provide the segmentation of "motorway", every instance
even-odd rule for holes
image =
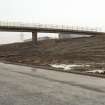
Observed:
[[[29,67],[22,66],[9,64],[0,63],[0,105],[105,105],[105,79],[93,77],[86,76],[60,72],[48,70],[41,69]]]

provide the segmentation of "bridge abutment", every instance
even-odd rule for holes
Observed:
[[[32,32],[32,41],[33,45],[37,45],[37,31],[33,31],[35,32]]]

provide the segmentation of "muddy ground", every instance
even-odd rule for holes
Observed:
[[[56,39],[42,41],[38,42],[37,46],[33,46],[32,42],[16,43],[12,44],[2,45],[0,47],[0,59],[3,60],[14,62],[24,63],[26,64],[41,65],[45,65],[53,63],[87,63],[94,62],[98,63],[105,62],[105,36],[100,35],[98,36],[93,36],[88,38],[84,37],[86,38],[67,39],[60,40]]]
[[[36,46],[33,46],[32,42],[16,43],[12,44],[2,45],[0,47],[0,60],[12,62],[25,64],[32,65],[42,65],[57,64],[55,63],[62,64],[76,64],[80,63],[85,64],[92,64],[92,67],[103,69],[105,69],[105,37],[104,35],[100,35],[98,36],[86,37],[71,39],[65,39],[61,40],[57,39],[53,39],[41,41],[40,40]],[[83,67],[82,69],[84,69]]]
[[[0,60],[5,61],[7,61],[15,63],[20,63],[30,65],[38,65],[47,66],[50,64],[90,64],[92,68],[75,68],[75,70],[79,70],[80,71],[84,69],[85,70],[90,70],[94,68],[95,69],[104,69],[105,71],[105,35],[97,35],[99,36],[86,37],[71,39],[64,39],[60,40],[56,39],[52,39],[43,41],[39,41],[37,45],[33,45],[32,42],[16,43],[12,44],[2,45],[0,47]]]

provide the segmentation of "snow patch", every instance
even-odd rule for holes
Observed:
[[[94,73],[99,73],[100,74],[105,73],[105,70],[90,70],[92,71],[87,71],[85,72]]]
[[[89,66],[91,65],[86,65],[74,64],[68,64],[70,65],[64,64],[52,64],[49,66],[56,68],[61,68],[65,70],[70,70],[74,67],[81,67],[85,66]]]

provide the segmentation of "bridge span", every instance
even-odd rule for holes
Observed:
[[[25,23],[15,22],[6,22],[0,21],[0,31],[4,31],[17,32],[32,32],[32,40],[34,44],[37,44],[37,33],[40,32],[48,33],[46,32],[51,33],[61,33],[76,34],[91,35],[105,35],[105,32],[102,32],[96,29],[86,28],[88,27],[84,28],[86,27],[78,27],[68,26],[62,25],[42,24]]]

